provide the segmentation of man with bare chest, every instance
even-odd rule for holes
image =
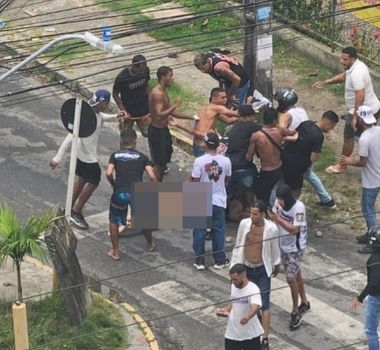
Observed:
[[[203,107],[198,113],[195,119],[196,121],[193,129],[175,122],[171,124],[193,135],[193,156],[198,157],[204,155],[207,148],[203,138],[210,132],[215,132],[217,119],[227,124],[234,123],[239,120],[239,112],[231,110],[225,107],[227,102],[227,95],[225,90],[221,88],[215,88],[211,90],[209,104]]]
[[[278,112],[272,108],[268,108],[263,115],[263,128],[260,130],[252,134],[246,157],[251,163],[256,152],[261,161],[261,169],[257,183],[256,191],[257,198],[264,201],[268,205],[269,205],[272,189],[282,177],[281,146],[285,137],[293,134],[296,132],[290,130],[281,128],[277,126],[278,116]]]
[[[162,181],[163,174],[167,164],[171,162],[171,156],[173,151],[171,135],[168,127],[171,117],[183,119],[193,119],[176,110],[181,105],[181,101],[178,97],[174,103],[175,104],[170,104],[169,98],[167,93],[167,89],[174,81],[172,68],[163,66],[157,70],[158,83],[152,90],[149,97],[149,110],[151,118],[151,123],[148,129],[148,141],[152,160],[156,177],[158,181]]]
[[[247,273],[248,279],[259,287],[261,293],[262,303],[262,322],[264,333],[262,343],[262,349],[269,349],[269,343],[268,339],[270,326],[270,302],[271,276],[276,276],[279,271],[279,265],[281,261],[278,239],[278,227],[273,223],[265,219],[266,204],[260,200],[250,206],[250,218],[244,219],[240,222],[235,246],[232,252],[231,262],[231,266],[240,263],[247,265]]]

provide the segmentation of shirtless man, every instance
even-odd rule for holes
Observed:
[[[217,119],[227,124],[233,123],[239,120],[239,112],[231,110],[225,107],[227,100],[227,95],[225,90],[221,88],[212,88],[210,95],[210,103],[200,110],[197,116],[193,117],[196,120],[194,129],[178,123],[176,122],[171,122],[171,125],[175,126],[193,135],[193,156],[198,157],[204,155],[206,151],[206,146],[204,140],[204,136],[211,132],[215,132]]]
[[[270,328],[270,296],[271,282],[270,277],[278,274],[281,260],[278,239],[278,227],[273,223],[265,219],[266,211],[266,204],[260,200],[250,206],[250,218],[244,219],[240,222],[235,246],[232,252],[231,263],[230,267],[240,263],[247,265],[247,275],[248,279],[259,287],[261,293],[262,303],[262,323],[264,331],[262,342],[262,349],[269,349],[268,337]]]
[[[268,206],[269,204],[272,190],[276,184],[282,177],[281,146],[285,137],[290,136],[295,134],[295,131],[281,128],[277,126],[278,116],[278,112],[272,108],[268,108],[263,115],[263,128],[257,132],[253,133],[250,140],[250,143],[246,157],[251,163],[256,152],[261,161],[261,169],[257,183],[256,192],[257,198],[264,201]]]
[[[171,135],[168,127],[171,116],[172,117],[183,119],[193,119],[193,117],[189,117],[182,113],[177,111],[177,108],[181,105],[181,101],[178,96],[174,104],[170,104],[169,98],[167,93],[167,89],[174,81],[172,69],[170,67],[162,66],[157,71],[158,84],[153,88],[149,96],[149,108],[151,119],[151,123],[148,129],[148,141],[152,160],[156,177],[158,181],[162,181],[163,174],[167,164],[171,162],[171,156],[173,151]]]

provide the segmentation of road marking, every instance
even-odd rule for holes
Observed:
[[[142,289],[144,293],[164,304],[168,305],[178,311],[183,312],[200,323],[210,327],[211,324],[215,328],[225,329],[226,325],[226,319],[215,316],[215,311],[220,306],[206,306],[214,304],[213,301],[193,291],[184,285],[172,280],[168,280]],[[271,334],[271,349],[294,350],[299,350],[299,348],[294,346],[279,338]],[[187,312],[187,311],[195,308],[202,308],[198,310]]]
[[[304,320],[316,328],[330,335],[331,337],[344,345],[355,343],[361,341],[365,338],[363,323],[340,311],[307,293],[308,300],[310,301],[313,310],[305,315]],[[271,303],[284,310],[290,312],[292,307],[290,291],[287,283],[282,281],[277,278],[272,278],[272,284]],[[216,270],[212,269],[213,272],[229,280],[227,269],[223,270]],[[340,278],[340,276],[335,276],[335,278]],[[304,263],[301,268],[304,269]]]

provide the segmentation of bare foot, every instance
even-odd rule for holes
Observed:
[[[156,248],[156,245],[153,241],[153,243],[149,245],[147,243],[145,246],[145,250],[148,252],[154,252]]]
[[[119,255],[115,255],[113,252],[113,250],[112,250],[108,252],[107,255],[112,258],[112,259],[116,261],[120,260],[120,259]]]

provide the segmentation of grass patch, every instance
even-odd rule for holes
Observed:
[[[304,56],[301,56],[298,51],[293,48],[293,47],[277,37],[274,37],[274,65],[281,69],[287,69],[293,71],[297,76],[299,80],[302,84],[311,88],[312,84],[319,80],[324,80],[332,76],[336,75],[336,72]],[[340,83],[342,84],[327,85],[326,90],[336,96],[343,101],[344,91],[344,83]],[[317,71],[317,76],[314,75]]]
[[[333,148],[324,142],[322,149],[322,151],[317,161],[314,165],[314,170],[318,172],[323,170],[325,169],[332,164],[335,164],[337,157],[335,152]]]
[[[174,83],[167,89],[168,93],[171,103],[173,103],[177,97],[181,97],[182,103],[179,109],[181,111],[194,111],[192,112],[198,111],[201,106],[207,104],[206,98],[201,96],[194,93],[195,92],[188,87]],[[157,79],[150,79],[149,84],[150,88],[153,88],[157,83]],[[174,78],[175,76],[175,70],[174,72]]]
[[[194,50],[206,51],[211,48],[223,46],[224,41],[228,47],[233,42],[239,41],[238,37],[242,35],[242,29],[228,31],[225,29],[229,29],[241,26],[241,22],[233,15],[222,14],[210,15],[210,16],[192,20],[188,23],[167,26],[155,29],[151,28],[148,33],[155,39],[165,41],[171,44]],[[149,26],[157,21],[141,13],[142,10],[156,6],[164,3],[168,3],[169,1],[158,0],[154,1],[150,0],[129,0],[110,2],[105,4],[101,1],[97,0],[98,4],[103,6],[113,12],[121,13],[125,12],[124,22],[127,23],[135,22],[136,26],[147,25]],[[220,4],[210,3],[209,1],[201,0],[178,0],[175,4],[183,5],[188,12],[196,15],[215,10],[225,8]],[[171,7],[178,7],[176,5]]]
[[[29,337],[29,344],[31,349],[37,348],[40,350],[60,350],[64,349],[79,350],[124,350],[127,346],[127,342],[125,334],[125,328],[120,328],[123,324],[123,319],[116,307],[107,303],[100,295],[92,295],[93,306],[82,327],[75,327],[70,324],[69,316],[62,297],[58,296],[50,296],[38,301],[27,302]],[[0,325],[0,349],[14,349],[11,307],[8,303],[0,306],[1,310]],[[63,341],[76,337],[81,337],[70,341]],[[102,331],[111,328],[113,330],[106,331]]]

